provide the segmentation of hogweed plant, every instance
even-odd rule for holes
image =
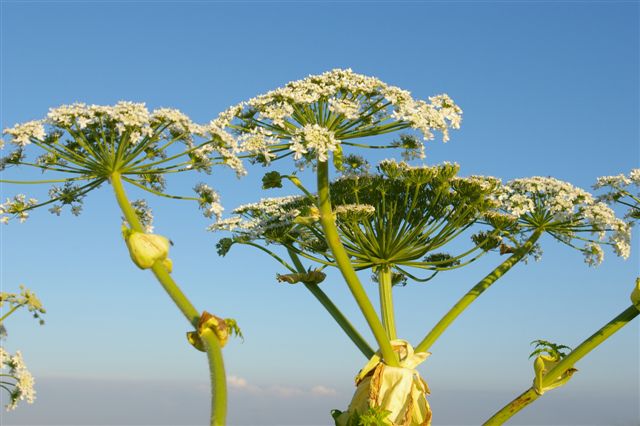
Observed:
[[[20,401],[24,400],[28,403],[33,403],[35,399],[34,379],[26,366],[21,352],[17,351],[12,355],[1,345],[0,350],[0,388],[5,391],[8,397],[8,402],[5,406],[7,411],[14,410]],[[21,285],[19,293],[0,292],[0,340],[6,338],[8,333],[4,324],[5,320],[19,309],[26,308],[41,325],[45,324],[42,315],[46,312],[41,302],[33,292]]]
[[[253,154],[256,161],[265,165],[291,155],[299,169],[311,164],[316,172],[316,192],[307,189],[295,174],[266,173],[263,188],[281,187],[286,180],[302,191],[302,195],[269,199],[236,208],[234,216],[213,224],[209,229],[231,231],[233,236],[219,241],[218,254],[226,254],[234,243],[248,244],[268,253],[291,273],[277,276],[279,282],[302,283],[321,302],[363,354],[371,360],[356,378],[357,390],[347,411],[332,413],[337,425],[376,424],[410,425],[430,424],[431,410],[425,397],[430,391],[415,368],[428,357],[428,348],[476,298],[522,259],[540,256],[539,241],[544,233],[582,252],[590,266],[602,262],[602,245],[612,246],[618,256],[629,257],[629,225],[617,218],[611,209],[587,192],[552,178],[517,179],[503,185],[498,178],[477,176],[459,177],[457,164],[416,167],[390,160],[382,162],[375,173],[369,173],[363,159],[342,149],[403,147],[405,159],[424,157],[423,144],[412,134],[402,134],[399,139],[384,146],[359,141],[363,138],[412,129],[430,141],[439,130],[447,141],[449,128],[459,128],[462,110],[446,95],[434,96],[427,102],[414,100],[406,91],[388,85],[375,78],[355,74],[348,70],[336,70],[297,81],[229,109],[212,122],[236,138],[239,149]],[[397,336],[392,295],[393,286],[428,281],[440,272],[466,266],[490,250],[510,256],[463,296],[415,348]],[[375,351],[320,288],[326,266],[338,268],[366,320],[380,350]],[[379,291],[380,318],[355,271],[370,269]],[[330,183],[329,160],[344,175]],[[466,250],[451,242],[464,235],[472,237]],[[285,248],[290,262],[271,248],[272,244]],[[318,267],[305,269],[301,257],[314,262]]]
[[[625,188],[638,181],[638,173],[601,181],[614,192],[598,197],[555,178],[532,177],[504,182],[492,176],[460,176],[457,164],[418,166],[392,160],[382,161],[372,173],[365,159],[355,154],[361,149],[402,148],[404,161],[424,158],[424,141],[432,140],[439,131],[446,143],[450,130],[460,128],[462,111],[445,93],[424,101],[414,99],[409,92],[348,70],[335,70],[296,81],[227,109],[205,126],[197,125],[177,110],[161,109],[150,112],[141,104],[122,102],[112,107],[78,104],[52,109],[45,120],[27,122],[5,130],[14,148],[0,160],[0,168],[28,167],[46,172],[52,179],[32,181],[2,179],[9,184],[52,184],[48,199],[42,202],[21,193],[0,205],[0,221],[26,220],[33,209],[46,207],[57,216],[66,208],[79,215],[85,195],[104,184],[110,184],[123,215],[122,233],[133,262],[141,269],[150,269],[193,327],[186,337],[196,349],[207,352],[213,393],[211,424],[224,424],[226,411],[226,387],[221,349],[230,335],[241,334],[235,321],[196,310],[171,277],[170,240],[152,233],[152,216],[146,200],[129,201],[123,185],[131,185],[157,196],[196,201],[205,216],[216,219],[209,230],[232,232],[217,243],[218,253],[225,256],[235,243],[253,246],[273,257],[286,271],[276,277],[279,282],[303,285],[320,302],[368,361],[356,378],[356,390],[347,410],[331,412],[337,425],[430,425],[432,414],[426,395],[431,391],[416,369],[430,354],[429,349],[464,310],[517,263],[541,256],[540,242],[544,234],[583,253],[589,266],[603,262],[604,246],[610,246],[619,257],[629,257],[631,224],[617,217],[604,201],[617,201],[637,208],[639,199]],[[415,346],[397,335],[393,292],[403,286],[429,282],[447,271],[468,266],[491,251],[506,258],[461,298]],[[315,188],[307,188],[297,173],[268,172],[263,179],[263,189],[293,185],[300,195],[266,199],[236,208],[233,216],[222,220],[218,193],[204,183],[196,184],[193,197],[166,194],[165,176],[194,170],[209,173],[214,165],[227,165],[241,175],[245,173],[241,158],[267,166],[289,156],[299,170],[310,166],[315,174]],[[633,290],[631,307],[573,350],[544,340],[535,341],[534,385],[486,423],[500,424],[546,391],[566,383],[576,370],[573,364],[638,314],[640,288]],[[371,345],[321,288],[327,268],[338,268],[376,341]],[[356,272],[369,271],[378,291],[378,313]],[[385,134],[397,133],[390,142],[380,143]],[[330,162],[339,176],[330,180]],[[636,209],[626,216],[637,219]]]
[[[130,201],[125,192],[125,183],[157,196],[196,201],[206,217],[220,216],[222,210],[217,192],[202,182],[194,187],[195,196],[177,196],[166,193],[166,177],[176,173],[195,171],[210,173],[213,166],[225,164],[235,169],[239,176],[245,172],[236,154],[235,142],[214,127],[196,125],[185,115],[177,110],[164,108],[149,112],[143,103],[120,102],[113,106],[86,105],[79,103],[51,109],[45,119],[19,124],[4,131],[13,147],[10,153],[0,159],[1,170],[18,167],[37,169],[51,177],[44,180],[17,180],[1,179],[4,184],[51,184],[48,200],[40,202],[23,194],[18,194],[0,206],[1,221],[7,223],[13,218],[25,221],[32,210],[46,206],[52,214],[59,215],[67,206],[75,216],[80,213],[83,202],[88,193],[107,183],[111,186],[124,218],[122,232],[133,262],[141,269],[150,269],[176,305],[196,330],[189,334],[189,341],[197,348],[207,352],[213,393],[211,424],[221,425],[225,423],[226,407],[226,382],[221,349],[230,333],[238,330],[234,320],[224,320],[206,312],[200,313],[183,293],[171,275],[173,265],[169,257],[169,239],[152,233],[152,216],[145,200]]]

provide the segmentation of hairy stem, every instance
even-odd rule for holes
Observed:
[[[328,162],[317,161],[317,178],[320,218],[320,222],[324,232],[327,243],[346,282],[376,339],[385,362],[389,366],[399,366],[399,362],[392,348],[389,340],[372,304],[367,295],[357,275],[341,242],[332,211],[329,189]]]
[[[633,304],[584,341],[557,364],[542,378],[542,387],[549,385],[559,377],[566,371],[574,366],[577,362],[640,314],[640,311]],[[537,399],[541,395],[537,394],[533,388],[528,389],[505,406],[484,423],[483,426],[501,425],[522,409]]]
[[[473,302],[498,279],[508,271],[531,251],[543,232],[542,230],[536,230],[520,248],[507,259],[486,276],[460,299],[445,315],[415,348],[416,352],[423,352],[428,351],[433,344],[440,336],[467,307]]]
[[[205,343],[209,363],[213,396],[212,401],[211,425],[221,426],[225,424],[226,412],[226,379],[220,343],[216,336],[212,333],[204,332],[201,337]],[[182,313],[193,326],[197,327],[201,315],[184,294],[161,261],[156,261],[151,269],[157,279]],[[137,216],[126,195],[122,182],[122,177],[117,171],[111,174],[111,181],[117,201],[125,218],[133,230],[139,232],[145,232]]]

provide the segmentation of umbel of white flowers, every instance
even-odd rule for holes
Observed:
[[[123,180],[152,194],[196,201],[206,217],[219,216],[222,211],[218,195],[213,189],[201,182],[194,187],[197,197],[181,197],[165,194],[165,175],[193,170],[209,173],[216,163],[228,165],[240,175],[245,173],[235,147],[235,141],[225,142],[228,135],[194,123],[184,114],[174,109],[162,108],[149,112],[144,104],[122,101],[113,106],[88,105],[80,103],[52,108],[45,119],[19,124],[4,130],[14,150],[0,159],[0,170],[17,167],[38,168],[52,178],[35,182],[5,181],[11,183],[51,183],[48,200],[40,203],[34,198],[19,194],[0,205],[0,221],[7,223],[12,216],[25,221],[31,210],[48,204],[50,212],[59,215],[65,206],[69,206],[73,214],[79,215],[85,195],[110,179],[117,172]],[[152,217],[145,200],[138,200],[132,204],[144,224],[150,232]]]
[[[266,164],[276,159],[292,155],[301,167],[310,161],[327,161],[329,152],[333,152],[335,161],[340,162],[343,145],[364,147],[352,141],[357,138],[388,133],[411,128],[420,132],[426,141],[434,138],[434,131],[442,131],[444,142],[448,140],[449,128],[456,129],[460,127],[462,110],[445,94],[430,97],[428,102],[413,99],[410,92],[387,84],[376,78],[357,74],[348,69],[336,69],[319,75],[313,75],[236,105],[223,112],[206,127],[209,131],[216,134],[228,134],[223,139],[239,151],[253,155],[256,161]],[[405,149],[408,157],[424,157],[424,146],[411,137],[394,144]]]

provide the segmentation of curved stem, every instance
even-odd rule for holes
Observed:
[[[584,341],[557,364],[543,377],[542,386],[548,386],[581,359],[594,349],[640,314],[640,311],[633,304]],[[505,406],[484,423],[482,426],[501,425],[526,406],[536,400],[539,396],[532,387],[528,389]]]
[[[304,284],[305,286],[322,305],[334,319],[351,340],[354,343],[367,359],[371,358],[375,353],[375,352],[366,341],[332,301],[322,290],[318,285],[308,284]],[[288,251],[292,261],[299,273],[305,273],[305,269],[296,253],[289,249]]]
[[[467,307],[498,279],[508,271],[531,251],[535,243],[540,237],[543,231],[538,228],[529,238],[517,251],[486,276],[460,299],[445,315],[436,325],[415,348],[415,352],[424,352],[428,350],[439,337]]]
[[[390,340],[393,340],[397,339],[397,335],[395,323],[394,309],[392,295],[392,272],[390,267],[386,266],[383,266],[377,269],[380,301],[381,316],[384,327]]]
[[[225,424],[226,410],[226,378],[222,356],[220,343],[216,336],[211,337],[205,332],[203,336],[209,361],[213,397],[212,402],[211,425],[221,426]],[[151,269],[157,279],[182,313],[196,329],[201,315],[184,294],[170,275],[168,271],[161,261],[156,261]],[[133,230],[139,232],[145,232],[134,210],[128,200],[122,184],[122,176],[117,172],[112,172],[111,181],[117,201],[127,221]]]
[[[326,237],[327,243],[342,274],[347,284],[375,337],[385,362],[389,366],[399,366],[398,359],[391,346],[390,341],[357,275],[341,242],[332,211],[329,189],[328,162],[317,162],[318,207],[320,212],[320,222]]]

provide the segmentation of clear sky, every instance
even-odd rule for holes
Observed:
[[[77,101],[109,105],[121,100],[146,102],[149,108],[175,107],[199,122],[207,122],[226,107],[305,76],[340,67],[366,74],[411,91],[416,99],[447,92],[465,111],[461,130],[453,132],[450,143],[429,142],[426,163],[459,162],[462,175],[483,174],[501,177],[553,176],[588,189],[598,176],[617,174],[639,166],[639,2],[481,2],[123,2],[1,1],[1,126],[44,117],[48,108]],[[83,215],[54,217],[42,209],[23,225],[1,226],[1,285],[6,292],[24,283],[38,294],[48,310],[46,326],[40,327],[24,313],[9,319],[7,350],[21,349],[36,379],[38,400],[2,417],[2,424],[111,424],[204,424],[207,419],[207,369],[204,357],[185,342],[189,326],[151,275],[134,267],[120,236],[120,214],[108,185],[86,198]],[[238,320],[246,337],[244,343],[232,340],[224,350],[231,391],[230,424],[330,424],[329,409],[346,407],[353,391],[353,378],[366,361],[304,288],[276,284],[277,265],[251,247],[235,247],[224,259],[215,255],[218,236],[203,231],[208,223],[190,203],[148,198],[156,217],[156,231],[173,239],[174,276],[198,308]],[[533,373],[529,342],[541,338],[574,346],[628,306],[633,279],[638,275],[637,237],[629,261],[622,261],[609,252],[600,268],[588,268],[579,253],[545,238],[543,261],[518,266],[466,311],[432,349],[433,354],[420,370],[431,388],[435,424],[479,424],[531,384]],[[629,425],[638,423],[639,374],[638,323],[637,319],[578,364],[579,371],[567,386],[549,393],[513,419],[512,424]],[[462,294],[501,260],[490,254],[472,267],[442,275],[427,285],[410,285],[395,292],[400,336],[416,343]],[[211,176],[184,176],[169,182],[171,192],[186,194],[198,180],[218,188],[227,211],[240,204],[288,192],[262,193],[259,183],[265,170],[253,167],[242,181],[226,170],[215,170]],[[339,276],[333,272],[322,286],[362,331],[365,325]],[[3,199],[26,190],[5,184],[1,189]],[[370,155],[370,159],[399,156],[399,151]],[[27,188],[42,197],[46,188]]]

